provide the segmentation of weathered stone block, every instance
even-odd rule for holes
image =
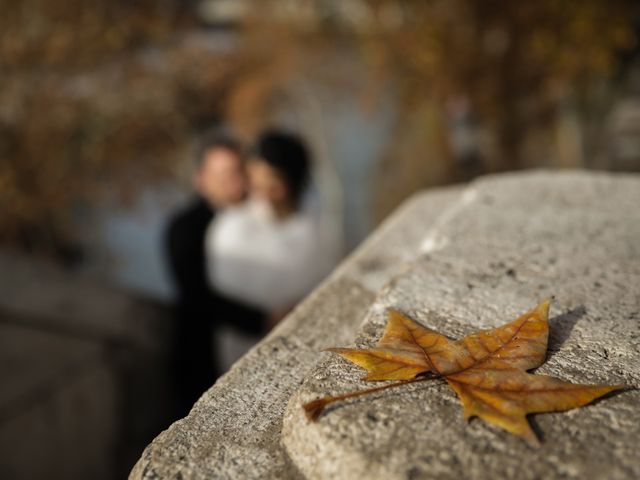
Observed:
[[[189,415],[162,434],[146,449],[130,478],[514,478],[638,478],[640,467],[634,448],[640,440],[640,416],[637,390],[625,391],[587,407],[564,413],[534,416],[533,424],[544,440],[541,449],[533,450],[519,439],[477,420],[463,422],[459,400],[443,381],[415,384],[331,406],[317,423],[310,423],[303,414],[302,403],[318,397],[372,386],[359,380],[363,372],[341,359],[318,351],[328,346],[371,345],[380,337],[388,307],[400,308],[424,324],[454,338],[507,322],[548,296],[554,295],[548,360],[538,371],[576,382],[625,383],[633,387],[640,385],[640,176],[580,172],[529,172],[482,178],[464,189],[440,190],[418,195],[404,205],[304,303],[201,398]]]
[[[374,298],[378,285],[385,283],[419,252],[423,229],[415,226],[416,218],[424,225],[432,224],[447,203],[454,201],[460,193],[456,188],[434,191],[434,201],[423,202],[422,195],[409,201],[401,210],[403,214],[389,219],[359,248],[313,293],[303,302],[267,337],[249,352],[200,399],[186,418],[175,423],[149,445],[131,473],[130,478],[295,478],[301,476],[292,464],[280,441],[283,413],[289,399],[321,356],[320,351],[332,345],[349,342],[354,336]]]
[[[391,307],[401,309],[427,326],[455,339],[479,329],[495,327],[513,319],[547,297],[554,295],[548,361],[537,371],[578,383],[640,384],[639,263],[640,213],[634,205],[640,205],[640,183],[638,179],[602,175],[537,173],[485,179],[471,186],[458,208],[423,244],[425,255],[384,289],[370,309],[355,344],[372,347],[386,324],[386,310]],[[521,440],[475,419],[468,426],[454,392],[443,381],[415,384],[329,407],[315,424],[304,417],[300,404],[327,394],[333,395],[372,386],[359,380],[363,370],[327,353],[325,360],[316,367],[290,402],[284,422],[283,440],[295,465],[307,478],[637,478],[640,474],[640,462],[634,451],[640,437],[640,414],[637,391],[624,392],[585,408],[565,413],[533,416],[534,425],[544,439],[541,449],[533,450]]]

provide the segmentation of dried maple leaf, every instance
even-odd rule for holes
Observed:
[[[537,445],[538,441],[526,418],[526,414],[567,410],[583,406],[612,391],[624,388],[624,385],[583,385],[566,382],[549,376],[532,374],[525,372],[539,366],[545,361],[549,328],[548,321],[549,301],[545,301],[513,322],[497,328],[471,334],[458,341],[453,341],[442,335],[418,324],[398,311],[390,310],[388,322],[383,335],[374,349],[328,348],[368,371],[363,380],[372,381],[398,380],[400,383],[334,397],[327,397],[305,404],[304,408],[311,419],[315,419],[328,403],[412,382],[425,380],[427,374],[445,379],[461,399],[465,418],[479,417],[527,440],[530,444]]]

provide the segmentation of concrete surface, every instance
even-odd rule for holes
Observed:
[[[548,361],[537,371],[578,383],[640,384],[640,182],[639,178],[580,173],[559,174],[533,173],[486,178],[471,185],[453,208],[453,214],[423,239],[423,256],[379,293],[355,342],[359,346],[372,346],[382,333],[388,307],[400,308],[427,326],[456,339],[474,331],[501,325],[517,317],[547,297],[553,297]],[[442,380],[408,386],[332,406],[313,424],[302,415],[301,402],[372,386],[359,380],[363,371],[334,355],[324,354],[325,358],[308,377],[289,405],[284,422],[283,440],[294,463],[306,478],[608,478],[640,478],[640,459],[635,448],[640,440],[639,392],[630,390],[567,413],[533,415],[533,425],[543,441],[541,449],[531,449],[520,439],[476,419],[464,421],[460,404],[453,391]]]
[[[412,223],[419,217],[423,225],[430,225],[438,218],[445,205],[455,200],[459,194],[459,189],[440,189],[431,193],[428,202],[422,202],[423,195],[406,202],[397,215],[390,218],[359,248],[313,293],[303,302],[267,337],[247,354],[200,399],[186,418],[175,423],[148,446],[130,475],[130,479],[173,478],[206,479],[213,478],[303,478],[291,462],[280,440],[283,414],[288,401],[321,356],[320,350],[333,345],[349,342],[354,336],[375,296],[375,290],[403,269],[419,251],[423,230]]]
[[[636,388],[640,383],[640,176],[579,172],[527,172],[479,179],[462,189],[428,191],[410,199],[273,332],[245,356],[198,401],[188,417],[174,424],[149,445],[131,474],[131,479],[152,478],[601,478],[640,478],[640,463],[635,447],[640,441],[640,397],[637,390],[629,390],[567,413],[535,415],[532,422],[543,443],[539,450],[530,449],[523,441],[476,419],[466,424],[456,395],[443,382],[421,383],[334,405],[313,424],[304,417],[301,403],[321,396],[371,387],[360,380],[360,369],[320,349],[330,346],[373,345],[382,332],[387,307],[399,308],[426,325],[454,338],[509,321],[553,294],[548,361],[537,371],[575,382],[625,383]]]

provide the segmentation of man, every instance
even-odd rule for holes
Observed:
[[[254,331],[260,328],[263,313],[237,304],[217,294],[208,287],[205,271],[204,241],[205,231],[218,210],[243,202],[246,195],[247,186],[240,144],[229,137],[214,137],[204,142],[199,152],[197,168],[193,178],[193,184],[197,194],[191,204],[179,212],[170,220],[166,237],[166,247],[170,270],[178,293],[177,312],[178,316],[177,323],[174,374],[181,414],[187,413],[189,409],[204,391],[211,386],[219,374],[213,364],[212,327],[218,322],[230,322],[246,330]]]

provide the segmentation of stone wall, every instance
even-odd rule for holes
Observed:
[[[40,260],[30,259],[13,252],[3,251],[0,255],[0,377],[0,479],[112,479],[124,476],[153,435],[167,423],[170,414],[167,373],[167,351],[169,318],[165,307],[138,299],[102,284],[83,278]],[[147,404],[147,394],[157,397],[152,406]]]
[[[524,478],[639,478],[640,464],[635,447],[640,441],[640,396],[633,388],[584,408],[564,413],[533,416],[533,423],[543,442],[539,449],[530,448],[521,440],[478,420],[464,421],[458,399],[443,383],[415,384],[333,406],[313,424],[303,415],[301,404],[316,397],[366,388],[360,369],[321,349],[332,346],[372,345],[381,334],[387,307],[400,308],[428,326],[454,338],[507,322],[553,294],[548,360],[538,371],[579,383],[623,383],[636,388],[640,380],[640,176],[579,172],[529,172],[482,178],[463,188],[432,190],[413,197],[394,214],[268,337],[249,352],[197,402],[188,416],[174,424],[147,447],[129,478]]]

